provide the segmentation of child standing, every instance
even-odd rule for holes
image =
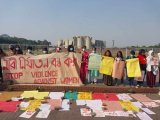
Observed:
[[[133,50],[131,50],[130,53],[129,57],[128,55],[126,59],[131,59],[136,58],[135,55],[135,51]],[[134,77],[128,77],[129,84],[131,87],[134,86]]]

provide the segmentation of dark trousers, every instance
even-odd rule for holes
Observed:
[[[129,84],[130,86],[134,85],[134,77],[128,77]]]
[[[103,75],[103,81],[105,85],[112,86],[113,84],[113,79],[111,75]]]

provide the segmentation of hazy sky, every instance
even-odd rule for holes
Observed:
[[[0,34],[8,34],[12,36],[23,37],[28,39],[41,40],[47,39],[53,43],[51,44],[56,44],[59,39],[67,38],[71,38],[76,35],[85,35],[92,36],[94,39],[105,40],[107,41],[107,47],[111,46],[112,40],[115,40],[115,46],[141,45],[152,45],[160,43],[160,0],[0,0]]]

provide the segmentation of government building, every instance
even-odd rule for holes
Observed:
[[[58,43],[58,47],[67,48],[69,44],[70,45],[73,44],[75,48],[78,48],[79,49],[83,47],[84,46],[86,46],[87,49],[90,49],[94,47],[99,48],[106,48],[106,42],[101,40],[96,40],[91,37],[87,36],[75,36],[71,39],[67,39],[59,40]]]

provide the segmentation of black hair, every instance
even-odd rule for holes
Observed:
[[[32,50],[32,47],[30,46],[27,47],[28,50]]]
[[[120,57],[123,59],[123,55],[122,51],[118,51],[116,56],[116,57]],[[120,56],[118,54],[119,52],[120,54]]]
[[[135,51],[133,50],[131,50],[130,53],[131,55],[135,55]]]
[[[145,53],[145,50],[144,49],[140,49],[139,52],[139,54]]]
[[[74,52],[74,46],[73,45],[69,45],[68,48],[68,52]]]
[[[104,54],[105,57],[107,55],[107,51],[109,53],[109,57],[112,57],[111,51],[110,50],[106,50]]]

